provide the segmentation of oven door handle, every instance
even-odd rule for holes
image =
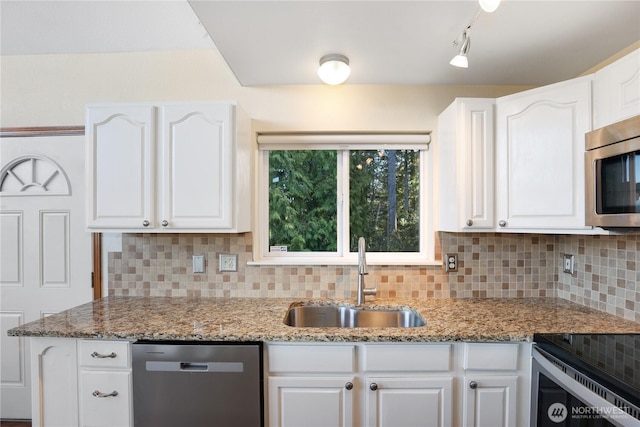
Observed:
[[[587,388],[558,368],[534,347],[532,350],[532,356],[534,361],[539,364],[540,370],[545,373],[555,382],[584,403],[595,408],[617,408],[614,411],[615,417],[607,417],[606,420],[622,427],[640,427],[640,420],[635,419],[620,408],[609,402]]]

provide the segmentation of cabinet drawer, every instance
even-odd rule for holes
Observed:
[[[79,355],[79,363],[82,368],[112,368],[125,369],[130,368],[129,342],[124,341],[81,340],[78,347]]]
[[[82,426],[96,426],[115,427],[131,425],[131,395],[130,391],[131,379],[131,372],[107,371],[80,371],[80,390],[79,394],[80,406],[80,417]]]
[[[348,345],[343,346],[331,345],[270,345],[268,348],[269,372],[353,372],[354,368],[354,346]]]
[[[471,343],[465,344],[464,361],[464,370],[484,370],[507,371],[513,371],[518,369],[519,344],[515,343]]]
[[[451,370],[451,345],[447,344],[391,344],[365,345],[365,371],[447,371]]]

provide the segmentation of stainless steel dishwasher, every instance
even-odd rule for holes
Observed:
[[[234,427],[263,426],[263,388],[262,343],[232,343],[158,342],[140,341],[132,344],[133,376],[133,396],[134,426],[139,427],[187,426],[192,427]]]

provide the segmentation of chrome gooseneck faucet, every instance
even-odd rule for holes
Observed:
[[[366,243],[364,237],[360,237],[358,241],[358,277],[357,300],[357,304],[360,305],[364,303],[366,295],[376,295],[377,291],[377,288],[373,288],[369,289],[365,288],[364,276],[368,274],[368,270],[366,260]]]

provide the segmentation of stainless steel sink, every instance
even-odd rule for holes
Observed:
[[[406,308],[371,308],[331,304],[329,305],[292,305],[285,316],[284,323],[289,326],[298,327],[329,327],[346,328],[369,327],[398,327],[403,328],[418,327],[426,325],[426,321],[415,310]]]

